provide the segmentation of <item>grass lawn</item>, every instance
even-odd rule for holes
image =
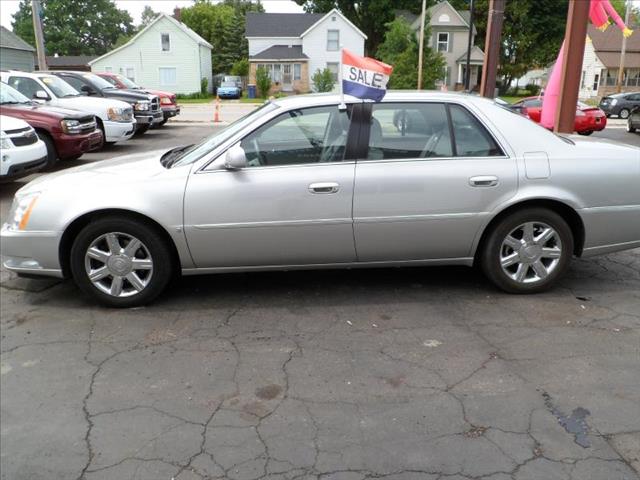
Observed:
[[[500,96],[500,98],[512,104],[522,99],[523,98],[525,98],[529,95],[523,95],[519,96]]]
[[[266,100],[267,99],[259,98],[255,98],[251,99],[246,97],[241,97],[240,100],[241,103],[246,103],[261,104],[265,102]]]

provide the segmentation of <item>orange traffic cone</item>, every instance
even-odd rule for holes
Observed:
[[[219,115],[220,107],[220,101],[219,96],[216,96],[216,101],[214,117],[214,123],[220,123],[220,113]]]

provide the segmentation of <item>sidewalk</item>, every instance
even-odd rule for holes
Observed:
[[[169,122],[178,123],[214,124],[215,102],[196,104],[180,104],[178,100],[182,112],[176,117],[169,119]],[[226,125],[240,118],[261,105],[259,104],[237,103],[236,102],[222,101],[220,105],[219,117],[220,121],[219,125]]]

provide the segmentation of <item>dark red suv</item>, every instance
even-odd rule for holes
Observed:
[[[59,159],[76,159],[86,152],[100,148],[103,144],[103,134],[97,127],[95,117],[80,111],[58,107],[44,106],[32,101],[10,86],[0,82],[0,114],[22,119],[33,127],[47,147],[47,166],[51,166]]]

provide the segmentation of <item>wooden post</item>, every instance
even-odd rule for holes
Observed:
[[[464,88],[467,93],[470,89],[470,78],[471,74],[470,67],[470,63],[472,44],[473,35],[474,15],[474,0],[470,0],[470,20],[468,40],[467,48],[466,65],[466,70],[463,81],[464,81]]]
[[[584,53],[589,15],[590,2],[579,0],[570,0],[564,44],[564,57],[555,123],[555,131],[563,133],[573,133],[575,129],[575,118],[581,78]]]
[[[495,94],[497,71],[501,49],[501,33],[504,16],[505,4],[505,0],[491,0],[490,2],[485,45],[486,50],[481,82],[481,95],[488,98],[494,98]]]
[[[39,70],[43,71],[47,70],[44,42],[40,12],[40,7],[39,0],[32,0],[32,19],[34,28],[38,65]]]
[[[421,24],[420,29],[419,47],[418,70],[418,74],[417,89],[420,90],[422,89],[423,64],[424,42],[424,28],[426,13],[426,0],[422,0]]]

